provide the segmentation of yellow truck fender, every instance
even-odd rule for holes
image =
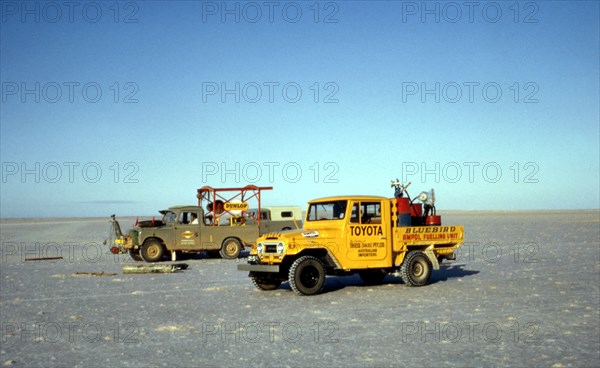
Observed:
[[[432,264],[433,270],[439,270],[440,268],[438,260],[436,256],[433,251],[434,250],[428,249],[430,250],[425,250],[424,252],[427,256]]]

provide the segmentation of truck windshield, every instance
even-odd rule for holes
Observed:
[[[346,200],[340,200],[338,201],[324,202],[311,204],[308,211],[307,220],[308,221],[334,220],[343,219],[346,210],[347,202]]]
[[[168,211],[164,213],[163,220],[162,218],[163,223],[170,223],[175,221],[176,217],[177,217],[175,213],[170,211]]]

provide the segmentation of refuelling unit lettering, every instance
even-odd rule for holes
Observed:
[[[410,241],[433,240],[459,240],[459,234],[455,232],[456,228],[455,226],[445,227],[433,226],[431,227],[422,227],[406,228],[406,230],[402,237],[402,241]]]
[[[456,230],[456,226],[447,226],[443,227],[437,226],[432,226],[428,227],[412,227],[414,228],[408,227],[406,229],[406,234],[415,233],[440,233],[453,232]]]

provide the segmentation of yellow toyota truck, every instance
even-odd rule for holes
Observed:
[[[313,295],[322,291],[326,275],[349,275],[357,273],[366,284],[380,284],[388,273],[399,273],[404,283],[410,286],[422,286],[428,283],[432,270],[438,270],[441,261],[457,259],[455,252],[464,240],[464,227],[457,225],[442,225],[440,216],[435,213],[434,192],[422,192],[411,201],[406,190],[410,183],[404,185],[397,180],[391,183],[396,189],[394,198],[375,196],[339,196],[316,199],[309,202],[303,229],[269,233],[258,237],[245,264],[238,265],[239,270],[248,272],[255,286],[261,290],[274,290],[283,282],[288,281],[292,289],[299,295]]]

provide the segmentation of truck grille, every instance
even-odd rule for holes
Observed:
[[[277,253],[277,245],[275,244],[265,244],[265,253]]]
[[[281,242],[260,242],[258,246],[258,251],[259,253],[268,254],[278,254],[282,252],[284,244]]]

